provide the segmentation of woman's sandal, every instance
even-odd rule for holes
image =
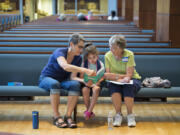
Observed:
[[[55,118],[53,116],[52,120],[53,118],[53,124],[59,128],[67,128],[67,124],[60,115],[59,117]],[[62,122],[59,122],[59,119],[62,119]]]
[[[77,128],[77,126],[75,122],[74,122],[70,116],[65,116],[65,120],[67,124],[68,128]]]

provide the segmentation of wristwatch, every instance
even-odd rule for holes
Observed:
[[[119,78],[118,74],[117,76],[116,74],[116,80],[120,79]]]

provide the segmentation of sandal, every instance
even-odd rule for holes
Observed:
[[[65,116],[65,120],[67,124],[68,128],[77,128],[77,127],[76,123],[72,120],[71,116]]]
[[[62,120],[64,119],[60,116],[56,118],[53,117],[52,120],[53,118],[53,125],[57,126],[59,128],[66,128],[67,127],[67,123],[65,121],[59,122],[59,119],[63,119]]]

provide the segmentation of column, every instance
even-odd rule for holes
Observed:
[[[24,20],[23,17],[23,0],[20,0],[19,2],[19,6],[20,12],[21,22],[19,23],[23,24],[24,23],[23,20]]]

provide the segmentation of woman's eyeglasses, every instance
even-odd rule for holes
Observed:
[[[79,49],[83,49],[84,47],[85,46],[80,46],[78,44],[78,46]]]

